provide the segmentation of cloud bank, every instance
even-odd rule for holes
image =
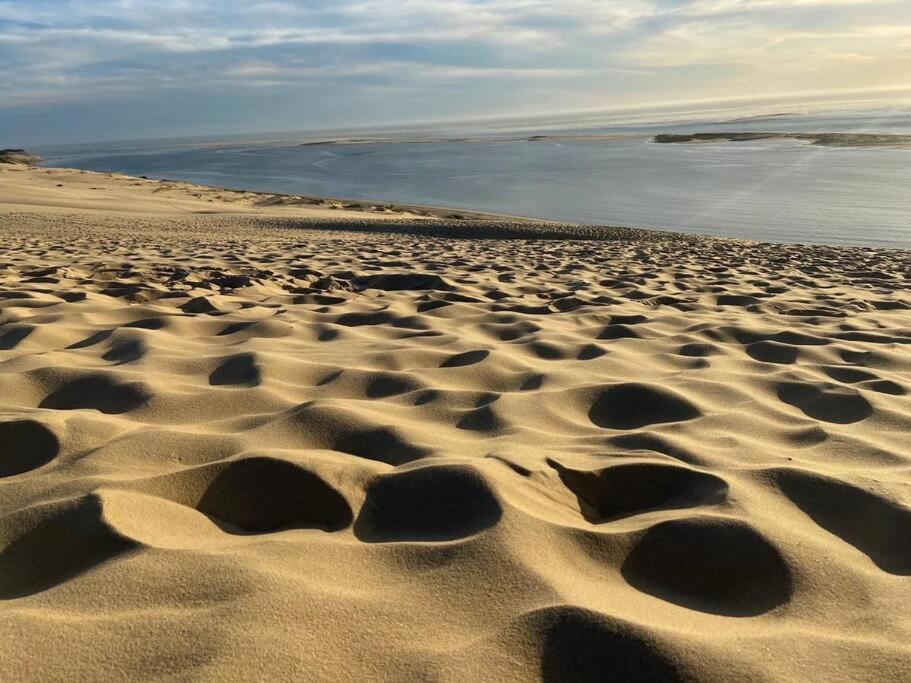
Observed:
[[[206,0],[0,0],[0,137],[48,141],[293,129],[604,107],[748,95],[911,85],[911,4],[906,0],[417,0],[262,1]]]

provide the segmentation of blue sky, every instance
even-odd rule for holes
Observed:
[[[342,0],[335,2],[267,0],[0,0],[0,146],[131,138],[274,131],[590,109],[721,98],[911,86],[911,0]]]

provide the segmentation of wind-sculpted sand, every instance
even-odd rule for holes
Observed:
[[[528,225],[501,223],[307,221],[249,215],[66,213],[60,209],[3,214],[0,301],[0,666],[4,680],[216,679],[235,680],[907,680],[911,675],[911,469],[911,253],[755,244],[643,232],[551,226],[539,230],[598,239],[529,239]]]

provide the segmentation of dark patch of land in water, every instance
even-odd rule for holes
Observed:
[[[739,142],[763,140],[786,139],[802,141],[821,146],[911,146],[911,135],[859,133],[794,133],[772,132],[714,132],[710,133],[674,134],[657,134],[651,139],[657,143],[691,143],[720,141],[729,142]]]
[[[0,149],[0,163],[19,165],[32,165],[40,161],[40,157],[25,150],[21,149]]]

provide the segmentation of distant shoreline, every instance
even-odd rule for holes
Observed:
[[[644,133],[612,134],[541,134],[526,136],[488,137],[408,137],[396,138],[374,137],[330,138],[299,143],[297,147],[400,144],[404,145],[421,144],[480,144],[570,142],[604,142],[639,139],[662,143],[737,142],[765,140],[797,140],[820,146],[855,147],[911,146],[911,135],[904,135],[884,133],[842,133],[820,132],[815,133],[770,131],[766,132],[713,132],[648,134]]]
[[[303,142],[296,146],[300,147],[327,146],[341,145],[390,144],[497,144],[515,142],[593,142],[638,139],[647,139],[651,136],[635,132],[634,134],[556,135],[541,135],[498,137],[422,137],[384,138],[380,137],[370,138],[333,138]]]
[[[656,134],[652,139],[655,143],[673,144],[677,143],[724,142],[742,142],[762,140],[795,140],[807,142],[819,146],[858,147],[911,146],[911,135],[856,133],[796,133],[774,132],[714,132],[710,133],[676,134]]]

